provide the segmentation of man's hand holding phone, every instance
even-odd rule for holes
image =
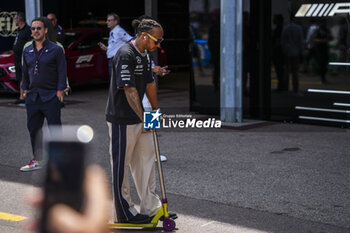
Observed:
[[[155,66],[152,71],[157,75],[162,76],[168,75],[167,74],[171,71],[167,70],[168,66],[161,67],[159,66]]]
[[[105,45],[101,42],[99,42],[98,45],[103,51],[107,51],[107,46]]]

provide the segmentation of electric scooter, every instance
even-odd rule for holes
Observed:
[[[161,162],[159,150],[158,140],[156,132],[154,128],[152,131],[153,135],[155,149],[159,178],[161,190],[162,204],[162,206],[155,216],[153,218],[150,223],[144,224],[119,223],[109,223],[110,228],[117,229],[135,229],[152,228],[156,228],[159,221],[161,217],[164,217],[163,222],[163,229],[166,231],[170,231],[174,230],[176,225],[174,220],[169,217],[168,206],[165,189],[164,183],[164,179],[163,175]]]

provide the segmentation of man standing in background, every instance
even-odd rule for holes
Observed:
[[[56,40],[62,44],[63,45],[65,38],[63,31],[63,28],[59,25],[57,23],[57,18],[55,14],[53,13],[49,13],[47,16],[47,17],[52,23],[53,27],[55,31],[56,36]]]
[[[107,16],[106,24],[107,22],[107,27],[111,30],[109,34],[108,46],[105,46],[101,41],[99,44],[100,48],[106,52],[107,57],[109,61],[109,74],[111,77],[112,64],[112,60],[114,56],[122,45],[131,40],[133,38],[118,24],[120,23],[120,19],[118,15],[114,13],[110,13]]]
[[[31,28],[33,39],[33,43],[23,50],[23,82],[22,86],[25,99],[27,114],[27,125],[30,135],[33,153],[33,157],[27,165],[21,167],[20,171],[30,171],[40,169],[41,151],[40,138],[36,136],[40,135],[45,117],[50,128],[53,125],[61,125],[61,102],[63,98],[64,92],[67,86],[66,82],[67,72],[66,61],[63,50],[60,46],[45,38],[48,30],[42,18],[37,18],[32,21]]]
[[[302,27],[294,22],[294,17],[292,14],[291,18],[291,22],[283,28],[282,34],[281,41],[282,48],[286,59],[286,68],[285,77],[283,85],[283,89],[288,90],[289,82],[289,75],[291,72],[292,76],[293,92],[298,94],[299,88],[299,77],[298,77],[300,58],[301,58],[304,46],[303,30]]]
[[[27,41],[31,40],[31,34],[30,27],[26,24],[24,12],[17,12],[16,17],[15,15],[14,20],[15,22],[18,27],[15,40],[13,45],[14,59],[15,68],[16,74],[16,80],[19,84],[20,88],[20,94],[19,99],[14,102],[14,104],[24,104],[24,100],[23,91],[21,87],[22,83],[22,54],[23,48],[24,46]]]

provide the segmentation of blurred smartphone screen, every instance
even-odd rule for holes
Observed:
[[[45,152],[47,157],[46,172],[44,183],[44,199],[42,207],[41,220],[41,233],[51,233],[47,218],[50,208],[56,204],[61,203],[69,206],[79,212],[82,212],[83,196],[83,184],[85,172],[85,159],[87,151],[87,143],[83,142],[76,136],[78,131],[77,127],[67,130],[61,129],[52,136],[44,140],[44,144]]]

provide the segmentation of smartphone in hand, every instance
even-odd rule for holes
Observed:
[[[63,127],[53,128],[48,134],[44,135],[44,153],[47,158],[46,173],[44,181],[44,199],[43,201],[40,225],[41,233],[54,233],[50,229],[50,225],[48,221],[48,214],[51,207],[60,203],[67,205],[79,212],[82,212],[83,198],[83,182],[85,174],[88,141],[92,139],[93,134],[92,129],[88,126],[61,126]]]

